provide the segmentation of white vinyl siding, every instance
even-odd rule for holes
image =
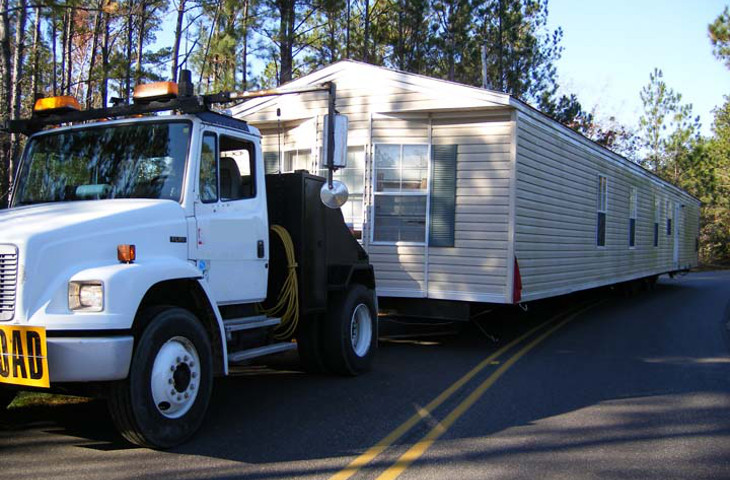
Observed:
[[[337,110],[349,118],[348,148],[361,148],[364,156],[362,242],[375,269],[378,295],[503,303],[511,303],[514,258],[519,262],[524,301],[672,270],[674,237],[660,234],[666,230],[661,217],[659,247],[653,247],[652,198],[684,204],[676,220],[680,236],[680,267],[696,264],[695,239],[698,229],[698,203],[695,199],[553,121],[506,95],[353,62],[340,62],[292,83],[292,87],[337,82]],[[375,149],[382,145],[456,146],[456,189],[454,197],[453,246],[428,246],[434,174],[429,171],[426,196],[413,178],[399,179],[399,191],[376,192]],[[323,140],[322,119],[327,110],[326,93],[307,93],[272,99],[256,99],[237,107],[247,121],[260,129],[265,153],[312,149],[311,172],[319,169]],[[408,186],[417,186],[422,198],[426,198],[425,227],[422,242],[374,242],[375,203],[385,196],[407,196]],[[630,187],[637,187],[636,248],[627,249]],[[605,247],[597,247],[597,212],[605,213]],[[598,175],[606,178],[603,202],[598,196]],[[281,135],[278,126],[277,108],[281,108]],[[353,196],[348,204],[359,211]]]
[[[687,194],[663,182],[536,112],[518,111],[516,237],[515,249],[522,280],[524,300],[536,299],[589,287],[603,285],[673,270],[673,241],[671,237],[657,248],[652,247],[653,238],[651,198],[658,195],[684,202],[693,217],[698,215],[699,203]],[[596,211],[602,209],[597,179],[599,175],[607,177],[606,214],[606,247],[596,248]],[[636,248],[628,249],[631,188],[636,188]],[[696,264],[696,256],[688,255],[684,239],[680,245],[680,268]],[[695,225],[682,228],[696,229]]]
[[[430,247],[428,251],[428,295],[432,298],[442,298],[503,303],[509,293],[507,283],[510,263],[507,259],[510,248],[510,202],[511,178],[513,174],[513,145],[514,125],[509,111],[502,111],[468,115],[462,112],[434,114],[432,122],[432,144],[437,145],[457,144],[457,164],[455,226],[455,239],[453,247]]]

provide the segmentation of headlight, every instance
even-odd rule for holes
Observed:
[[[98,312],[103,310],[103,301],[104,293],[103,284],[99,281],[92,281],[76,282],[69,282],[68,289],[68,297],[69,309],[75,311]]]

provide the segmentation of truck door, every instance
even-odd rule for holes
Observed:
[[[198,197],[195,202],[195,214],[197,231],[196,248],[198,266],[207,280],[218,304],[245,303],[260,301],[266,297],[268,252],[268,233],[264,174],[256,168],[258,151],[254,142],[231,134],[213,130],[205,130],[202,137],[197,187]]]

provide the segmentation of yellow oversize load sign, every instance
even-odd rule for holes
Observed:
[[[48,388],[50,386],[47,356],[46,333],[44,328],[12,325],[0,326],[0,383],[7,383],[17,385]]]

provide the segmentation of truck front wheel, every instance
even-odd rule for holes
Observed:
[[[210,342],[204,328],[193,314],[182,308],[166,307],[153,309],[145,314],[150,321],[140,337],[134,353],[128,378],[113,385],[109,401],[110,412],[122,436],[133,444],[151,448],[170,448],[183,442],[196,432],[202,423],[208,404],[212,388],[212,356]]]
[[[346,375],[357,375],[370,369],[373,359],[377,342],[377,313],[375,307],[375,296],[374,291],[360,284],[354,284],[341,296],[334,298],[330,305],[326,323],[323,333],[323,345],[327,367],[334,372]]]

